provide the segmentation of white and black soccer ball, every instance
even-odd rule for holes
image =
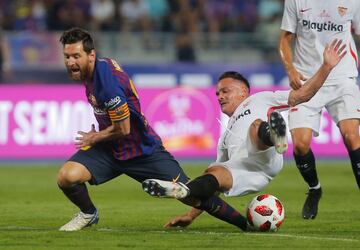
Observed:
[[[249,204],[247,210],[247,218],[248,222],[254,230],[261,231],[277,231],[283,222],[285,217],[285,212],[284,207],[280,200],[274,196],[269,194],[262,194],[253,198],[253,200]]]

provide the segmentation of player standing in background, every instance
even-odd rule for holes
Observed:
[[[296,90],[302,87],[302,82],[312,75],[322,62],[321,54],[326,44],[335,38],[342,39],[349,52],[330,74],[323,86],[315,96],[308,102],[292,108],[289,114],[289,128],[291,132],[294,149],[294,157],[296,165],[304,179],[309,184],[309,191],[302,212],[303,219],[313,219],[317,216],[318,205],[322,192],[315,165],[315,158],[310,146],[312,135],[318,136],[322,109],[324,106],[339,128],[350,157],[352,168],[358,185],[360,188],[360,146],[359,129],[360,107],[360,93],[356,82],[358,62],[357,52],[352,35],[353,31],[358,35],[360,34],[360,0],[286,0],[281,27],[282,31],[279,46],[279,52],[288,75],[291,88]],[[292,43],[295,39],[294,53],[292,53]]]
[[[11,74],[10,67],[10,50],[9,45],[6,39],[0,26],[0,83],[5,82],[10,75]]]
[[[226,72],[219,77],[216,94],[223,113],[230,117],[226,130],[221,137],[218,144],[217,160],[208,167],[202,176],[198,177],[186,184],[152,179],[144,180],[143,185],[144,191],[148,192],[151,196],[176,198],[193,207],[188,213],[178,216],[165,225],[166,227],[187,226],[204,210],[209,211],[203,208],[213,207],[211,211],[217,211],[224,214],[228,213],[231,219],[231,211],[219,201],[218,192],[222,192],[227,196],[241,196],[262,190],[280,171],[283,165],[283,159],[282,155],[287,149],[286,125],[281,115],[274,110],[285,109],[307,101],[319,90],[330,72],[345,55],[345,45],[341,46],[341,41],[335,40],[324,49],[324,61],[312,78],[307,81],[302,88],[296,90],[280,91],[263,91],[250,96],[250,89],[248,81],[240,74],[236,72]],[[244,230],[248,230],[246,218],[239,214],[237,219],[228,221]]]
[[[95,116],[99,124],[99,131],[95,131],[95,126],[88,132],[78,132],[79,136],[76,139],[76,145],[79,150],[63,165],[58,174],[58,185],[63,192],[81,211],[69,222],[61,227],[60,231],[76,231],[98,222],[98,211],[90,199],[85,182],[95,185],[101,184],[118,176],[124,174],[140,182],[148,178],[158,178],[166,180],[176,179],[186,182],[188,178],[172,155],[163,148],[161,139],[149,125],[141,110],[138,95],[132,82],[115,60],[107,58],[97,58],[93,40],[90,34],[84,30],[76,28],[63,32],[60,41],[63,45],[64,62],[70,77],[74,80],[83,82],[88,100],[93,107]]]

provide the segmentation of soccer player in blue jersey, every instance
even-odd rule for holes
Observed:
[[[99,185],[120,175],[125,174],[139,182],[149,179],[157,179],[182,183],[186,183],[188,178],[172,155],[164,149],[160,138],[149,125],[141,111],[138,95],[132,82],[115,60],[108,58],[97,58],[92,36],[85,30],[78,28],[72,28],[62,34],[60,41],[63,45],[64,62],[70,77],[74,80],[84,84],[88,101],[93,107],[95,116],[99,124],[99,131],[95,131],[95,126],[88,132],[79,131],[76,140],[77,151],[61,168],[58,175],[58,186],[73,204],[81,210],[66,224],[61,227],[60,231],[77,231],[97,223],[99,219],[98,211],[91,200],[85,183],[87,182],[93,185]],[[213,210],[214,203],[209,202],[201,208],[211,215],[235,225],[246,229],[246,221],[242,220],[242,216],[218,196],[215,200],[216,205],[227,209]]]
[[[79,28],[73,28],[63,33],[60,40],[63,46],[64,63],[71,79],[84,83],[87,99],[92,106],[99,126],[99,131],[95,131],[95,126],[88,132],[79,131],[76,140],[77,151],[60,169],[57,182],[59,187],[72,203],[79,207],[80,211],[66,224],[61,227],[59,231],[76,231],[98,222],[99,218],[98,212],[89,196],[85,183],[87,182],[93,185],[101,184],[123,174],[127,175],[139,182],[149,178],[156,178],[166,180],[178,180],[186,183],[188,178],[172,155],[166,151],[160,138],[148,123],[141,110],[138,95],[132,81],[115,60],[108,58],[97,58],[92,36],[86,31]]]

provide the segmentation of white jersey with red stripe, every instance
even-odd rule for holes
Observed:
[[[247,141],[248,131],[251,125],[256,119],[260,119],[266,121],[268,120],[268,115],[274,110],[280,111],[289,109],[288,100],[290,90],[284,91],[265,91],[256,93],[250,96],[239,105],[232,116],[230,118],[226,130],[219,139],[218,148],[217,162],[223,162],[228,160],[234,156],[234,154],[240,152],[238,150],[247,151],[246,147],[241,146]]]
[[[312,77],[323,62],[323,52],[326,45],[336,38],[341,39],[346,46],[347,53],[345,56],[330,74],[328,79],[338,79],[358,76],[358,57],[356,48],[352,33],[360,35],[360,0],[285,0],[285,5],[281,28],[283,30],[296,34],[293,62],[298,71],[302,73],[307,78]],[[324,85],[341,84],[339,81],[327,81]]]
[[[282,169],[283,161],[283,155],[276,153],[275,148],[271,147],[266,150],[261,151],[253,147],[248,135],[249,129],[251,125],[255,120],[260,119],[266,121],[268,120],[268,116],[272,111],[276,110],[280,111],[289,109],[288,100],[290,90],[285,91],[265,91],[254,94],[250,96],[240,104],[228,121],[226,130],[219,139],[217,157],[217,161],[209,166],[221,165],[227,168],[232,173],[233,181],[233,186],[225,195],[231,196],[242,195],[253,192],[259,191],[266,186],[277,173]]]

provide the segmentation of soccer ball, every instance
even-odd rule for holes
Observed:
[[[247,217],[248,223],[252,226],[254,230],[261,231],[277,231],[283,222],[284,221],[285,213],[284,207],[278,198],[272,195],[268,194],[263,194],[255,197],[253,199],[249,204],[247,210]]]

